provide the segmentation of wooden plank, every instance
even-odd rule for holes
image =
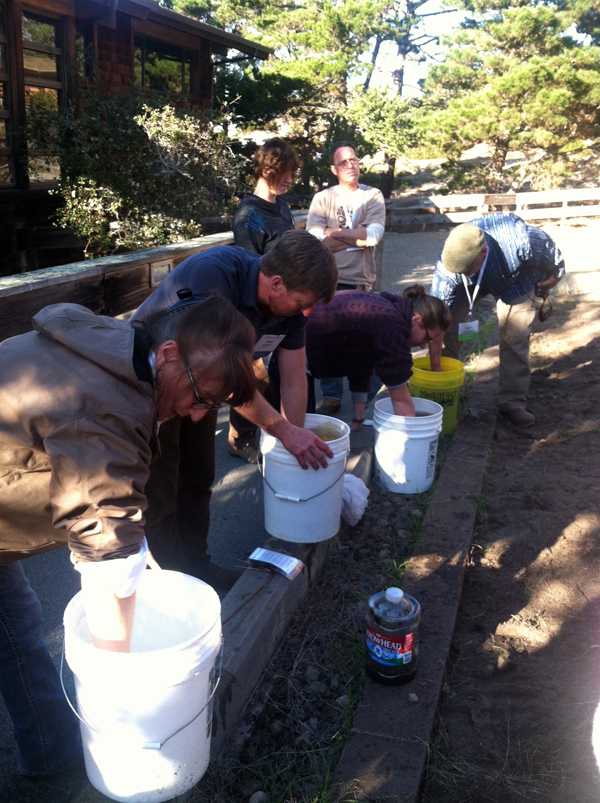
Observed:
[[[580,188],[569,190],[554,190],[546,191],[517,193],[517,204],[525,206],[536,204],[542,204],[570,202],[583,201],[593,201],[600,200],[600,188]]]
[[[96,276],[83,279],[68,286],[48,286],[35,293],[24,291],[11,297],[9,301],[0,302],[0,341],[31,329],[31,320],[34,314],[46,305],[62,302],[69,302],[81,304],[99,313],[104,312],[103,305],[102,279]]]
[[[22,0],[23,10],[44,16],[51,17],[75,16],[74,4],[73,0]]]
[[[125,254],[110,256],[0,277],[0,340],[31,328],[31,317],[46,304],[62,302],[80,303],[100,313],[114,315],[129,311],[139,305],[172,267],[188,256],[219,246],[233,244],[233,233],[228,231],[156,248],[151,248]],[[304,228],[307,214],[305,210],[293,214],[297,228]]]
[[[466,207],[473,207],[478,210],[485,202],[485,196],[482,192],[478,194],[458,194],[442,196],[443,195],[431,195],[431,199],[440,210],[455,209],[463,209]]]
[[[596,217],[600,216],[600,204],[593,205],[571,206],[566,206],[539,208],[528,208],[519,210],[518,214],[525,220],[560,219],[591,217]]]
[[[155,40],[190,50],[207,49],[210,53],[210,45],[208,41],[199,34],[195,35],[169,27],[167,25],[140,19],[132,18],[132,26],[135,34],[148,37]]]
[[[108,315],[116,315],[136,309],[152,291],[150,265],[146,264],[133,270],[128,269],[106,276],[103,283],[104,307]]]
[[[168,260],[179,261],[189,255],[207,250],[214,246],[231,244],[233,240],[232,232],[225,232],[156,248],[145,249],[120,255],[116,255],[33,271],[15,275],[0,277],[0,301],[25,291],[34,293],[43,288],[59,285],[67,287],[84,279],[96,277],[100,279],[113,273],[118,273],[126,269],[133,270],[147,264]]]
[[[516,193],[498,193],[496,194],[492,193],[490,194],[486,194],[484,198],[484,204],[488,207],[497,207],[516,206]]]

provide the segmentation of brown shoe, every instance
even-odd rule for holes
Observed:
[[[317,412],[324,415],[333,415],[339,412],[341,408],[341,402],[339,399],[331,398],[323,398],[317,406]]]
[[[534,414],[525,408],[523,407],[514,407],[512,408],[505,408],[500,410],[501,415],[505,418],[512,424],[515,426],[524,428],[533,426],[536,420]]]

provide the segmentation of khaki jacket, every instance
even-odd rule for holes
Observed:
[[[5,563],[67,542],[79,559],[92,560],[126,556],[137,551],[144,534],[145,487],[149,472],[156,413],[152,384],[137,379],[133,366],[134,330],[130,323],[96,315],[77,304],[55,304],[42,309],[33,319],[34,331],[8,339],[0,344],[0,562]]]
[[[326,228],[355,228],[375,223],[380,225],[382,232],[385,227],[385,203],[382,193],[377,189],[359,183],[359,189],[349,195],[343,192],[337,185],[316,193],[310,205],[306,226],[307,231],[320,238]],[[375,247],[350,247],[334,253],[338,274],[338,282],[352,285],[372,287],[376,280]],[[351,199],[351,206],[347,203]]]

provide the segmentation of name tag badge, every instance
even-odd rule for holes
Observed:
[[[255,344],[253,356],[254,358],[263,357],[273,352],[285,338],[285,335],[262,335]]]
[[[478,336],[479,332],[479,320],[475,319],[460,323],[458,328],[459,340],[461,342],[467,342],[475,340]]]

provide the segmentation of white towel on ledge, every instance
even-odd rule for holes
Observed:
[[[361,479],[350,473],[345,473],[344,478],[342,504],[342,517],[346,523],[353,527],[360,521],[363,516],[367,506],[367,501],[369,494],[369,489]]]

